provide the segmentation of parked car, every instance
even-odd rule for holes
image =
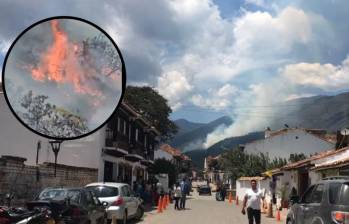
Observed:
[[[203,185],[199,187],[198,190],[199,195],[211,195],[211,188],[207,185]]]
[[[47,208],[50,210],[51,222],[57,223],[76,224],[82,224],[91,223],[102,224],[106,223],[106,215],[105,208],[95,195],[93,193],[83,188],[45,188],[35,199],[35,200],[27,203],[27,208],[31,211],[36,210],[39,208]]]
[[[144,214],[144,208],[142,204],[142,200],[132,192],[129,185],[124,183],[102,182],[94,183],[88,184],[85,188],[94,192],[94,194],[98,197],[100,201],[108,203],[108,205],[106,209],[107,213],[107,217],[108,221],[111,221],[113,215],[115,215],[119,223],[126,224],[127,220],[133,218],[138,220],[142,218]]]
[[[328,224],[332,223],[337,224],[342,224],[349,223],[349,177],[332,177],[330,178],[326,178],[318,183],[311,186],[308,189],[300,199],[300,200],[296,197],[291,200],[292,205],[286,220],[287,224],[317,224],[324,223]]]

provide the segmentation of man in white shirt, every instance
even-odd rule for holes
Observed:
[[[260,191],[262,190],[257,189],[257,181],[255,180],[251,180],[251,189],[247,189],[243,202],[242,214],[246,214],[245,208],[247,207],[247,213],[249,224],[253,224],[254,219],[256,224],[260,224],[261,222],[261,207],[260,209],[261,200],[264,200],[265,192]]]

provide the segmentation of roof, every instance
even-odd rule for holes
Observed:
[[[277,174],[282,173],[281,168],[274,168],[276,169],[269,170],[261,174],[264,176],[272,177],[270,176]]]
[[[139,120],[149,127],[149,130],[154,132],[157,135],[161,135],[161,133],[153,126],[152,125],[150,121],[149,121],[140,114],[135,108],[125,101],[122,101],[121,105],[137,119]]]
[[[334,134],[328,134],[326,130],[320,129],[314,129],[296,128],[286,128],[276,131],[270,131],[269,137],[265,137],[267,138],[271,138],[282,134],[288,133],[286,132],[291,131],[300,130],[312,135],[320,139],[330,143],[335,144],[337,140],[337,136]]]
[[[347,157],[346,157],[340,160],[333,161],[332,163],[328,163],[320,165],[314,167],[313,169],[317,170],[321,169],[330,168],[336,168],[348,165],[349,163],[349,156]]]
[[[337,150],[334,149],[322,152],[319,153],[306,159],[298,161],[297,162],[288,164],[281,168],[283,170],[287,170],[294,169],[310,165],[311,162],[315,160],[321,159],[338,154],[344,151],[349,150],[349,147],[347,147]]]
[[[95,186],[107,186],[114,187],[118,187],[118,188],[129,184],[122,183],[110,182],[94,182],[96,183],[91,183],[87,185],[86,186],[86,187]]]
[[[180,150],[173,147],[168,144],[163,144],[160,146],[160,150],[161,150],[170,154],[173,156],[183,157],[182,156],[182,152]]]
[[[256,176],[254,177],[241,177],[237,180],[242,181],[250,181],[254,180],[259,181],[266,179],[266,177]]]

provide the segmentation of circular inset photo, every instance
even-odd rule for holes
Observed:
[[[83,137],[94,132],[104,125],[115,111],[121,100],[125,88],[126,76],[124,62],[120,51],[115,43],[106,32],[91,22],[75,17],[53,17],[35,23],[20,34],[11,46],[4,61],[2,73],[3,87],[6,100],[12,111],[19,121],[31,130],[40,135],[51,139],[68,140]]]

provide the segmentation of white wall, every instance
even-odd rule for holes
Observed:
[[[252,182],[248,181],[237,180],[236,183],[236,194],[238,197],[239,201],[242,201],[245,195],[247,190],[250,189],[251,189],[251,183]],[[269,191],[269,183],[270,179],[264,179],[266,180],[258,181],[257,182],[257,188],[261,190],[265,190],[267,195]]]
[[[155,151],[154,154],[154,159],[161,159],[161,158],[165,159],[169,161],[172,161],[173,157],[171,154],[160,149],[159,149]]]
[[[304,131],[299,129],[289,130],[287,132],[271,137],[261,140],[246,144],[245,149],[246,153],[257,153],[259,152],[268,153],[271,158],[275,157],[279,157],[288,158],[291,153],[305,153],[307,156],[311,153],[319,152],[332,149],[334,148],[334,144],[330,143]]]
[[[35,134],[21,124],[14,116],[8,107],[2,92],[0,94],[0,155],[9,155],[27,158],[26,164],[30,165],[34,165],[36,160],[36,152],[37,142],[41,139],[41,148],[39,156],[39,163],[48,162],[54,162],[54,156],[50,145],[49,144],[47,139]],[[63,142],[58,157],[58,163],[68,165],[81,167],[98,168],[101,154],[101,150],[104,145],[104,126],[103,128],[91,135],[81,139]]]

